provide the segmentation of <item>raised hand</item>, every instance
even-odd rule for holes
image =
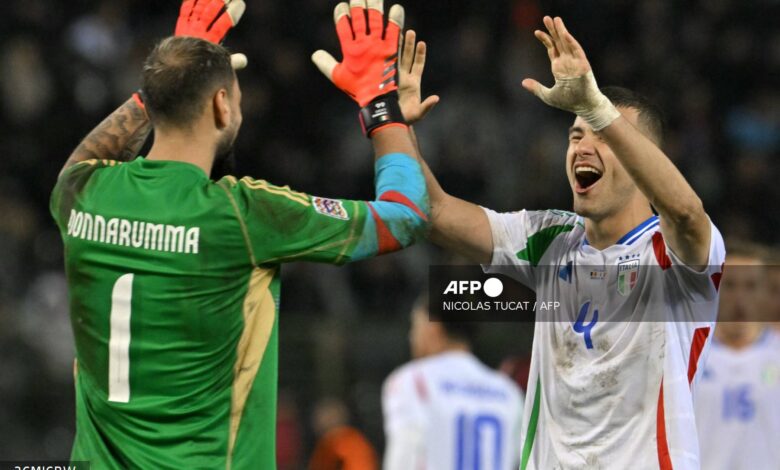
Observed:
[[[421,83],[425,65],[427,49],[426,43],[421,41],[416,43],[416,32],[410,29],[406,34],[399,61],[399,80],[398,91],[400,108],[407,123],[411,125],[420,120],[439,102],[439,97],[435,95],[429,96],[423,102],[421,96]]]
[[[399,37],[404,21],[404,9],[399,5],[394,5],[389,11],[387,27],[384,26],[383,0],[351,0],[349,5],[343,2],[338,4],[334,11],[334,18],[343,56],[342,62],[337,62],[332,55],[323,50],[316,51],[312,56],[312,60],[319,70],[339,88],[349,95],[363,107],[378,97],[397,90],[396,64],[398,57]]]
[[[554,107],[575,113],[583,118],[597,131],[604,128],[620,115],[618,111],[599,90],[589,62],[582,47],[566,28],[561,18],[545,16],[543,21],[548,33],[538,30],[533,34],[546,47],[556,84],[551,88],[547,88],[534,79],[525,79],[522,83],[523,87],[534,94],[547,104]]]
[[[237,25],[246,8],[245,2],[241,0],[183,0],[180,10],[180,15],[177,22],[174,35],[196,37],[214,43],[222,43],[230,29]],[[248,62],[245,54],[231,54],[231,64],[236,70],[245,68]]]

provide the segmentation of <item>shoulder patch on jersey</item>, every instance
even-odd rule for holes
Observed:
[[[333,199],[318,197],[312,197],[312,201],[315,211],[323,215],[343,220],[349,220],[349,215],[343,205],[342,201]]]

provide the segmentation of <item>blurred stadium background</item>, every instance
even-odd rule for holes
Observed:
[[[669,132],[665,148],[703,199],[708,212],[725,234],[778,246],[780,221],[778,171],[780,147],[780,37],[778,0],[612,1],[555,0],[435,1],[405,3],[408,23],[430,46],[423,92],[440,94],[442,102],[417,129],[426,158],[448,191],[495,209],[571,207],[563,163],[570,116],[543,106],[520,88],[521,79],[529,76],[551,83],[547,57],[532,35],[543,13],[563,16],[588,53],[600,83],[633,86],[659,100],[667,113]],[[81,138],[138,87],[141,61],[156,40],[172,32],[179,1],[125,0],[90,1],[8,0],[0,17],[0,321],[0,455],[3,459],[68,457],[74,422],[71,364],[73,355],[60,238],[48,213],[48,198],[61,165]],[[283,268],[280,356],[279,444],[280,468],[298,468],[309,458],[315,437],[310,418],[316,402],[326,396],[344,399],[355,423],[381,452],[383,444],[380,398],[381,383],[391,370],[409,358],[407,334],[410,304],[425,287],[428,264],[453,261],[434,247],[422,245],[397,254],[343,268],[298,264]],[[249,56],[251,65],[239,75],[243,91],[244,126],[237,142],[238,172],[319,195],[358,198],[372,197],[371,148],[360,132],[353,103],[334,88],[308,60],[315,49],[339,50],[330,17],[335,0],[247,0],[247,14],[226,45]],[[531,324],[481,325],[476,353],[494,367],[509,355],[524,356],[530,351]]]

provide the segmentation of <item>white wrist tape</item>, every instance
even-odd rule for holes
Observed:
[[[600,131],[609,125],[616,119],[620,117],[620,113],[617,109],[606,96],[602,94],[598,87],[592,71],[590,71],[585,75],[575,79],[583,82],[579,85],[586,88],[586,94],[588,98],[587,105],[582,106],[575,110],[575,113],[588,123],[594,131]]]
[[[592,71],[590,71],[584,75],[576,77],[556,78],[555,86],[551,89],[539,85],[533,92],[547,104],[563,110],[575,113],[587,122],[594,131],[600,131],[609,125],[621,115],[611,102],[599,89]]]

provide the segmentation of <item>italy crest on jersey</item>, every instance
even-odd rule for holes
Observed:
[[[619,294],[623,296],[628,296],[633,288],[636,286],[638,278],[640,263],[639,259],[633,259],[631,260],[625,261],[618,263],[618,270],[617,289]]]

